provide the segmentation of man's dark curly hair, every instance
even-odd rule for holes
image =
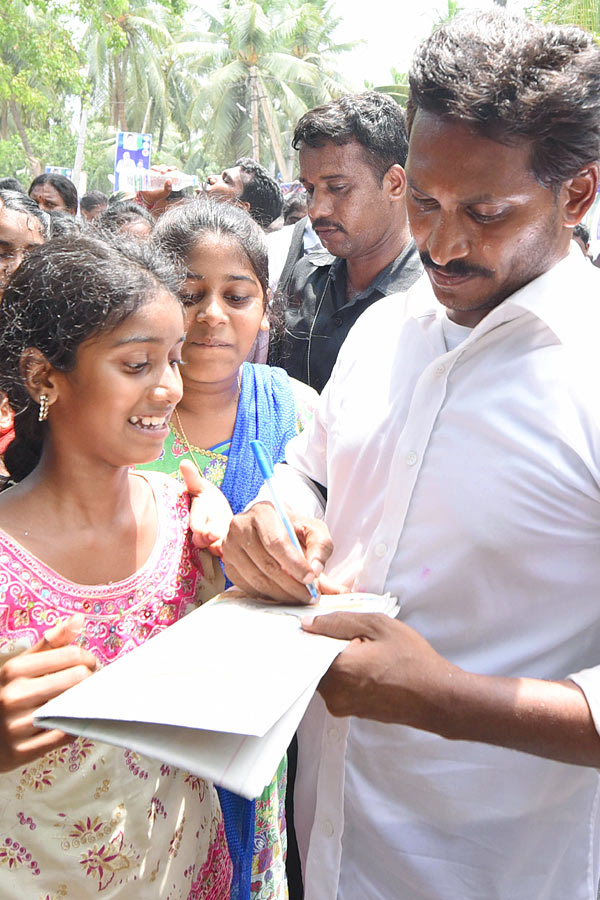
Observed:
[[[418,110],[461,121],[486,137],[510,145],[524,139],[532,143],[531,170],[541,185],[554,188],[600,157],[600,49],[589,34],[575,27],[546,26],[498,11],[459,16],[433,33],[416,51],[409,76],[410,89],[407,111],[409,132]]]
[[[278,183],[271,177],[265,168],[253,159],[244,157],[237,160],[235,165],[240,167],[242,171],[243,192],[239,199],[248,203],[250,207],[249,211],[251,216],[261,227],[265,228],[281,215],[283,210],[283,195]]]
[[[303,146],[321,148],[328,142],[343,145],[355,140],[363,146],[368,159],[380,182],[391,165],[398,164],[404,167],[408,151],[408,143],[404,113],[399,105],[388,95],[373,91],[368,91],[358,94],[348,94],[313,109],[304,114],[297,124],[291,145],[298,151]]]

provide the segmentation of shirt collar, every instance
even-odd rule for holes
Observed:
[[[422,266],[415,242],[411,239],[402,252],[383,269],[379,273],[366,289],[355,295],[352,299],[354,301],[368,296],[375,292],[385,296],[405,290],[414,283],[416,275],[422,271]],[[346,280],[346,260],[337,256],[331,265],[330,274],[332,281],[343,280],[344,287]]]
[[[578,247],[571,247],[568,255],[542,274],[515,292],[487,314],[481,322],[472,329],[472,334],[464,343],[473,341],[494,328],[527,313],[533,314],[550,329],[562,344],[574,340],[580,343],[586,332],[595,342],[600,331],[600,271],[587,264]],[[427,276],[418,285],[418,291],[428,291],[432,301],[429,311],[424,309],[417,317],[427,319],[445,315],[445,308],[436,299]]]

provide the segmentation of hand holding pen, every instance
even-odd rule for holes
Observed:
[[[306,583],[315,582],[320,593],[336,594],[348,591],[347,587],[335,583],[321,572],[333,549],[331,538],[326,523],[321,520],[292,512],[287,515],[301,549],[300,553],[291,541],[273,504],[269,501],[256,503],[246,512],[233,516],[222,552],[226,573],[233,583],[249,596],[258,596],[287,604],[310,604],[313,600]]]
[[[272,461],[266,447],[259,441],[253,440],[250,444],[261,472],[264,478],[274,506],[284,525],[292,543],[299,553],[303,552],[294,528],[287,512],[280,497],[274,473]],[[319,595],[316,583],[312,579],[306,586],[313,601],[318,601]]]

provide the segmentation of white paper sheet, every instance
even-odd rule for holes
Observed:
[[[284,607],[245,598],[235,591],[226,592],[173,625],[143,645],[44,705],[35,715],[37,725],[62,730],[125,747],[178,766],[250,798],[259,795],[271,779],[323,674],[347,642],[305,633],[300,626],[300,617],[330,612],[336,609],[396,613],[396,600],[388,596],[352,594],[325,597],[316,607]]]

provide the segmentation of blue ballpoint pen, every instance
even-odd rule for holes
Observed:
[[[302,549],[298,540],[296,533],[278,494],[272,461],[269,452],[261,441],[253,440],[250,444],[262,475],[269,490],[273,504],[283,523],[294,546],[302,553]],[[318,591],[315,582],[313,581],[305,585],[314,600],[318,600]]]

